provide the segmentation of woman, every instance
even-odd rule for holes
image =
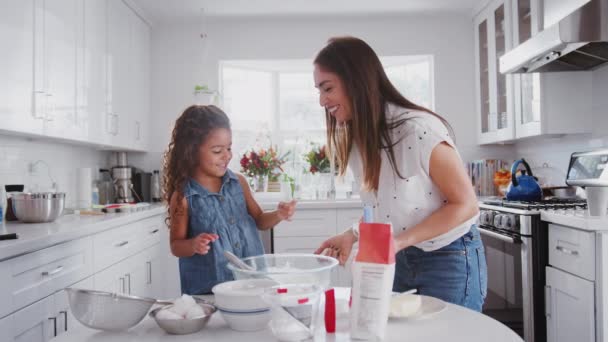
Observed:
[[[336,158],[341,176],[350,167],[361,190],[363,203],[373,205],[375,222],[392,222],[397,253],[397,260],[393,290],[399,292],[414,288],[421,294],[432,296],[479,311],[486,295],[487,275],[484,249],[475,223],[478,215],[477,199],[454,144],[449,126],[443,118],[429,110],[413,103],[400,94],[390,82],[375,52],[362,40],[352,37],[331,38],[314,60],[314,82],[320,93],[320,105],[325,108],[329,154]],[[356,231],[350,229],[325,241],[315,253],[324,252],[338,258],[341,264],[345,263],[357,238]]]

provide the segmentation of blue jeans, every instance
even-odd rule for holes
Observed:
[[[484,249],[477,226],[473,225],[470,231],[450,244],[434,251],[426,252],[413,246],[400,251],[396,256],[396,266],[393,291],[400,292],[416,288],[419,294],[435,297],[451,303],[463,306],[477,311],[481,311],[487,292],[487,268]]]

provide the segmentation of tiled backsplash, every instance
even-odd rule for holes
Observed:
[[[76,189],[76,176],[77,168],[84,167],[90,167],[94,170],[108,165],[109,152],[101,151],[88,147],[78,146],[27,138],[10,136],[0,134],[0,184],[23,184],[30,189],[43,191],[49,189],[52,183],[48,175],[48,170],[58,186],[58,191],[66,192],[66,207],[70,207],[74,204]],[[33,168],[29,165],[39,160],[43,161]]]

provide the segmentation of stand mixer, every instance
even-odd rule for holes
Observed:
[[[570,161],[566,182],[568,185],[584,187],[586,192],[588,212],[589,216],[600,217],[606,216],[608,211],[608,149],[586,152],[577,152],[572,154]]]

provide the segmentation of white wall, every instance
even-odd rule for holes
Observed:
[[[23,184],[32,189],[43,191],[51,187],[51,182],[49,178],[46,165],[40,163],[30,172],[29,164],[38,160],[44,161],[50,168],[51,174],[58,186],[58,191],[66,192],[66,207],[73,207],[75,199],[77,167],[90,167],[94,169],[108,165],[108,153],[90,148],[27,138],[0,135],[0,184]]]
[[[183,109],[193,102],[192,89],[195,84],[207,84],[211,87],[218,87],[218,61],[229,59],[294,59],[313,58],[329,37],[337,35],[355,35],[365,40],[381,55],[431,54],[435,56],[435,87],[436,111],[447,119],[454,128],[460,150],[465,160],[487,157],[513,158],[513,148],[509,146],[480,147],[476,145],[476,128],[474,98],[474,71],[472,19],[468,15],[452,14],[428,15],[367,18],[363,17],[341,18],[214,18],[207,24],[208,42],[204,50],[199,34],[202,24],[188,24],[153,27],[152,88],[153,131],[152,152],[137,159],[140,164],[153,167],[160,165],[161,153],[166,147],[173,122]]]
[[[561,137],[549,138],[537,138],[519,142],[515,146],[515,152],[517,157],[525,157],[529,161],[531,166],[541,166],[544,162],[561,170],[565,174],[566,173],[571,153],[591,150],[601,148],[608,148],[608,65],[601,68],[593,71],[593,130],[591,134],[581,135],[573,135]],[[578,115],[578,113],[572,113],[572,115]]]

